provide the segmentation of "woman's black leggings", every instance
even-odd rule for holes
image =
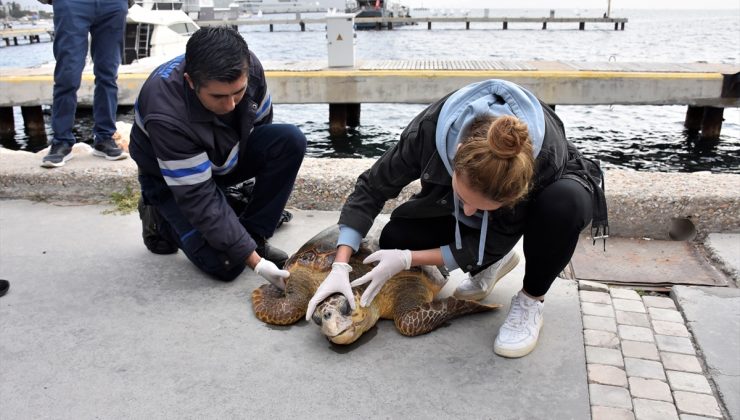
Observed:
[[[581,231],[590,223],[592,216],[592,201],[590,193],[576,181],[562,178],[546,187],[534,197],[528,207],[528,215],[522,232],[524,253],[526,262],[523,286],[524,291],[533,296],[544,296],[555,279],[568,263],[574,252]],[[451,215],[442,217],[417,219],[401,218],[392,218],[383,229],[379,242],[381,248],[388,249],[392,248],[418,250],[435,248],[454,243],[455,218]],[[461,231],[473,230],[460,223]],[[483,266],[470,274],[475,274],[487,267]]]

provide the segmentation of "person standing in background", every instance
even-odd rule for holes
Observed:
[[[53,48],[55,61],[53,97],[51,121],[53,133],[50,150],[42,160],[41,166],[47,168],[62,167],[72,156],[72,147],[76,141],[72,130],[77,106],[77,92],[79,88],[88,50],[88,33],[90,37],[90,53],[94,66],[95,84],[93,106],[93,154],[108,160],[120,160],[128,157],[112,138],[116,130],[115,121],[118,102],[117,74],[121,59],[128,8],[134,0],[38,0],[44,4],[52,4],[55,34]]]

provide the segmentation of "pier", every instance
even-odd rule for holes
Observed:
[[[475,24],[500,23],[502,31],[509,29],[509,23],[516,24],[523,24],[540,23],[543,30],[547,29],[549,24],[577,24],[579,30],[585,30],[587,24],[613,24],[614,30],[624,30],[628,18],[596,17],[503,17],[484,16],[480,17],[462,16],[398,17],[383,16],[385,17],[354,17],[355,24],[359,27],[375,26],[376,29],[386,28],[390,30],[397,26],[426,24],[428,31],[432,29],[432,23],[457,23],[464,24],[467,31],[471,28],[471,23]],[[236,26],[262,26],[269,25],[270,31],[274,30],[274,25],[297,25],[301,31],[305,31],[306,25],[313,24],[325,25],[327,19],[323,17],[306,18],[297,13],[295,18],[269,18],[249,19],[197,20],[198,25],[203,26],[231,25]]]
[[[0,39],[3,40],[6,47],[11,46],[16,46],[20,45],[18,39],[27,39],[30,44],[36,43],[40,43],[42,39],[41,35],[48,35],[48,41],[53,41],[54,37],[54,32],[53,28],[21,28],[17,29],[8,29],[0,30]]]
[[[330,103],[330,130],[333,135],[343,135],[347,126],[359,125],[361,103],[404,103],[427,104],[469,83],[495,78],[508,80],[528,88],[553,107],[559,105],[687,105],[686,128],[700,133],[703,140],[716,140],[720,134],[723,108],[740,106],[740,66],[727,64],[691,63],[661,63],[534,61],[515,62],[490,60],[370,60],[356,63],[355,67],[329,68],[324,61],[283,63],[263,62],[274,104]],[[29,135],[44,128],[41,106],[52,104],[53,66],[32,69],[0,69],[0,90],[6,93],[0,99],[0,132],[13,131],[13,106],[21,106]],[[119,105],[132,105],[152,68],[130,65],[120,67],[119,80]],[[93,100],[94,76],[88,68],[83,75],[77,101],[82,106],[90,106]]]

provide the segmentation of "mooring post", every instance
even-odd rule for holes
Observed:
[[[273,32],[274,28],[273,29],[273,24],[271,24],[273,23],[269,24],[269,32]]]
[[[508,23],[509,22],[505,21],[503,23],[503,30],[507,30],[508,28]]]
[[[24,122],[26,133],[29,137],[36,137],[45,136],[45,129],[44,118],[41,106],[39,105],[32,106],[22,106],[21,110]]]
[[[548,22],[544,21],[542,23],[542,30],[546,30],[547,28],[547,23]]]
[[[708,106],[704,108],[702,121],[701,134],[700,138],[702,141],[707,140],[715,140],[719,139],[723,118],[723,114],[724,108],[712,107]]]
[[[387,24],[387,26],[388,30],[392,30],[393,28],[393,24],[390,20]]]
[[[431,30],[432,28],[432,23],[430,20],[428,23],[428,30]]]
[[[468,21],[466,21],[466,30],[469,30],[470,28],[470,22]]]
[[[301,21],[300,24],[301,32],[305,32],[305,26],[306,26],[305,22]]]
[[[0,107],[0,136],[8,136],[13,134],[15,130],[14,124],[14,120],[13,107]]]
[[[352,127],[357,127],[360,125],[361,105],[360,103],[352,103],[346,104],[347,110],[347,126]]]
[[[345,136],[347,131],[346,129],[348,124],[348,104],[337,104],[329,103],[329,121],[330,125],[329,130],[330,136],[335,137]]]
[[[621,30],[624,30],[625,24],[625,22],[621,22]]]
[[[580,22],[579,25],[579,30],[585,30],[585,22]]]
[[[696,106],[689,105],[687,109],[684,125],[687,131],[691,134],[697,134],[700,130],[704,112],[704,107]]]

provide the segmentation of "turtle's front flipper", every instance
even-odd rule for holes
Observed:
[[[308,299],[303,294],[291,293],[285,293],[271,284],[264,284],[252,292],[252,300],[254,312],[257,318],[265,323],[277,325],[289,325],[296,322],[305,316],[305,312],[308,304]]]
[[[445,322],[449,320],[462,315],[493,310],[502,305],[487,305],[474,301],[462,300],[451,297],[439,301],[427,302],[419,306],[406,310],[397,312],[394,318],[396,326],[401,334],[409,336],[414,336],[427,333],[435,329]]]

